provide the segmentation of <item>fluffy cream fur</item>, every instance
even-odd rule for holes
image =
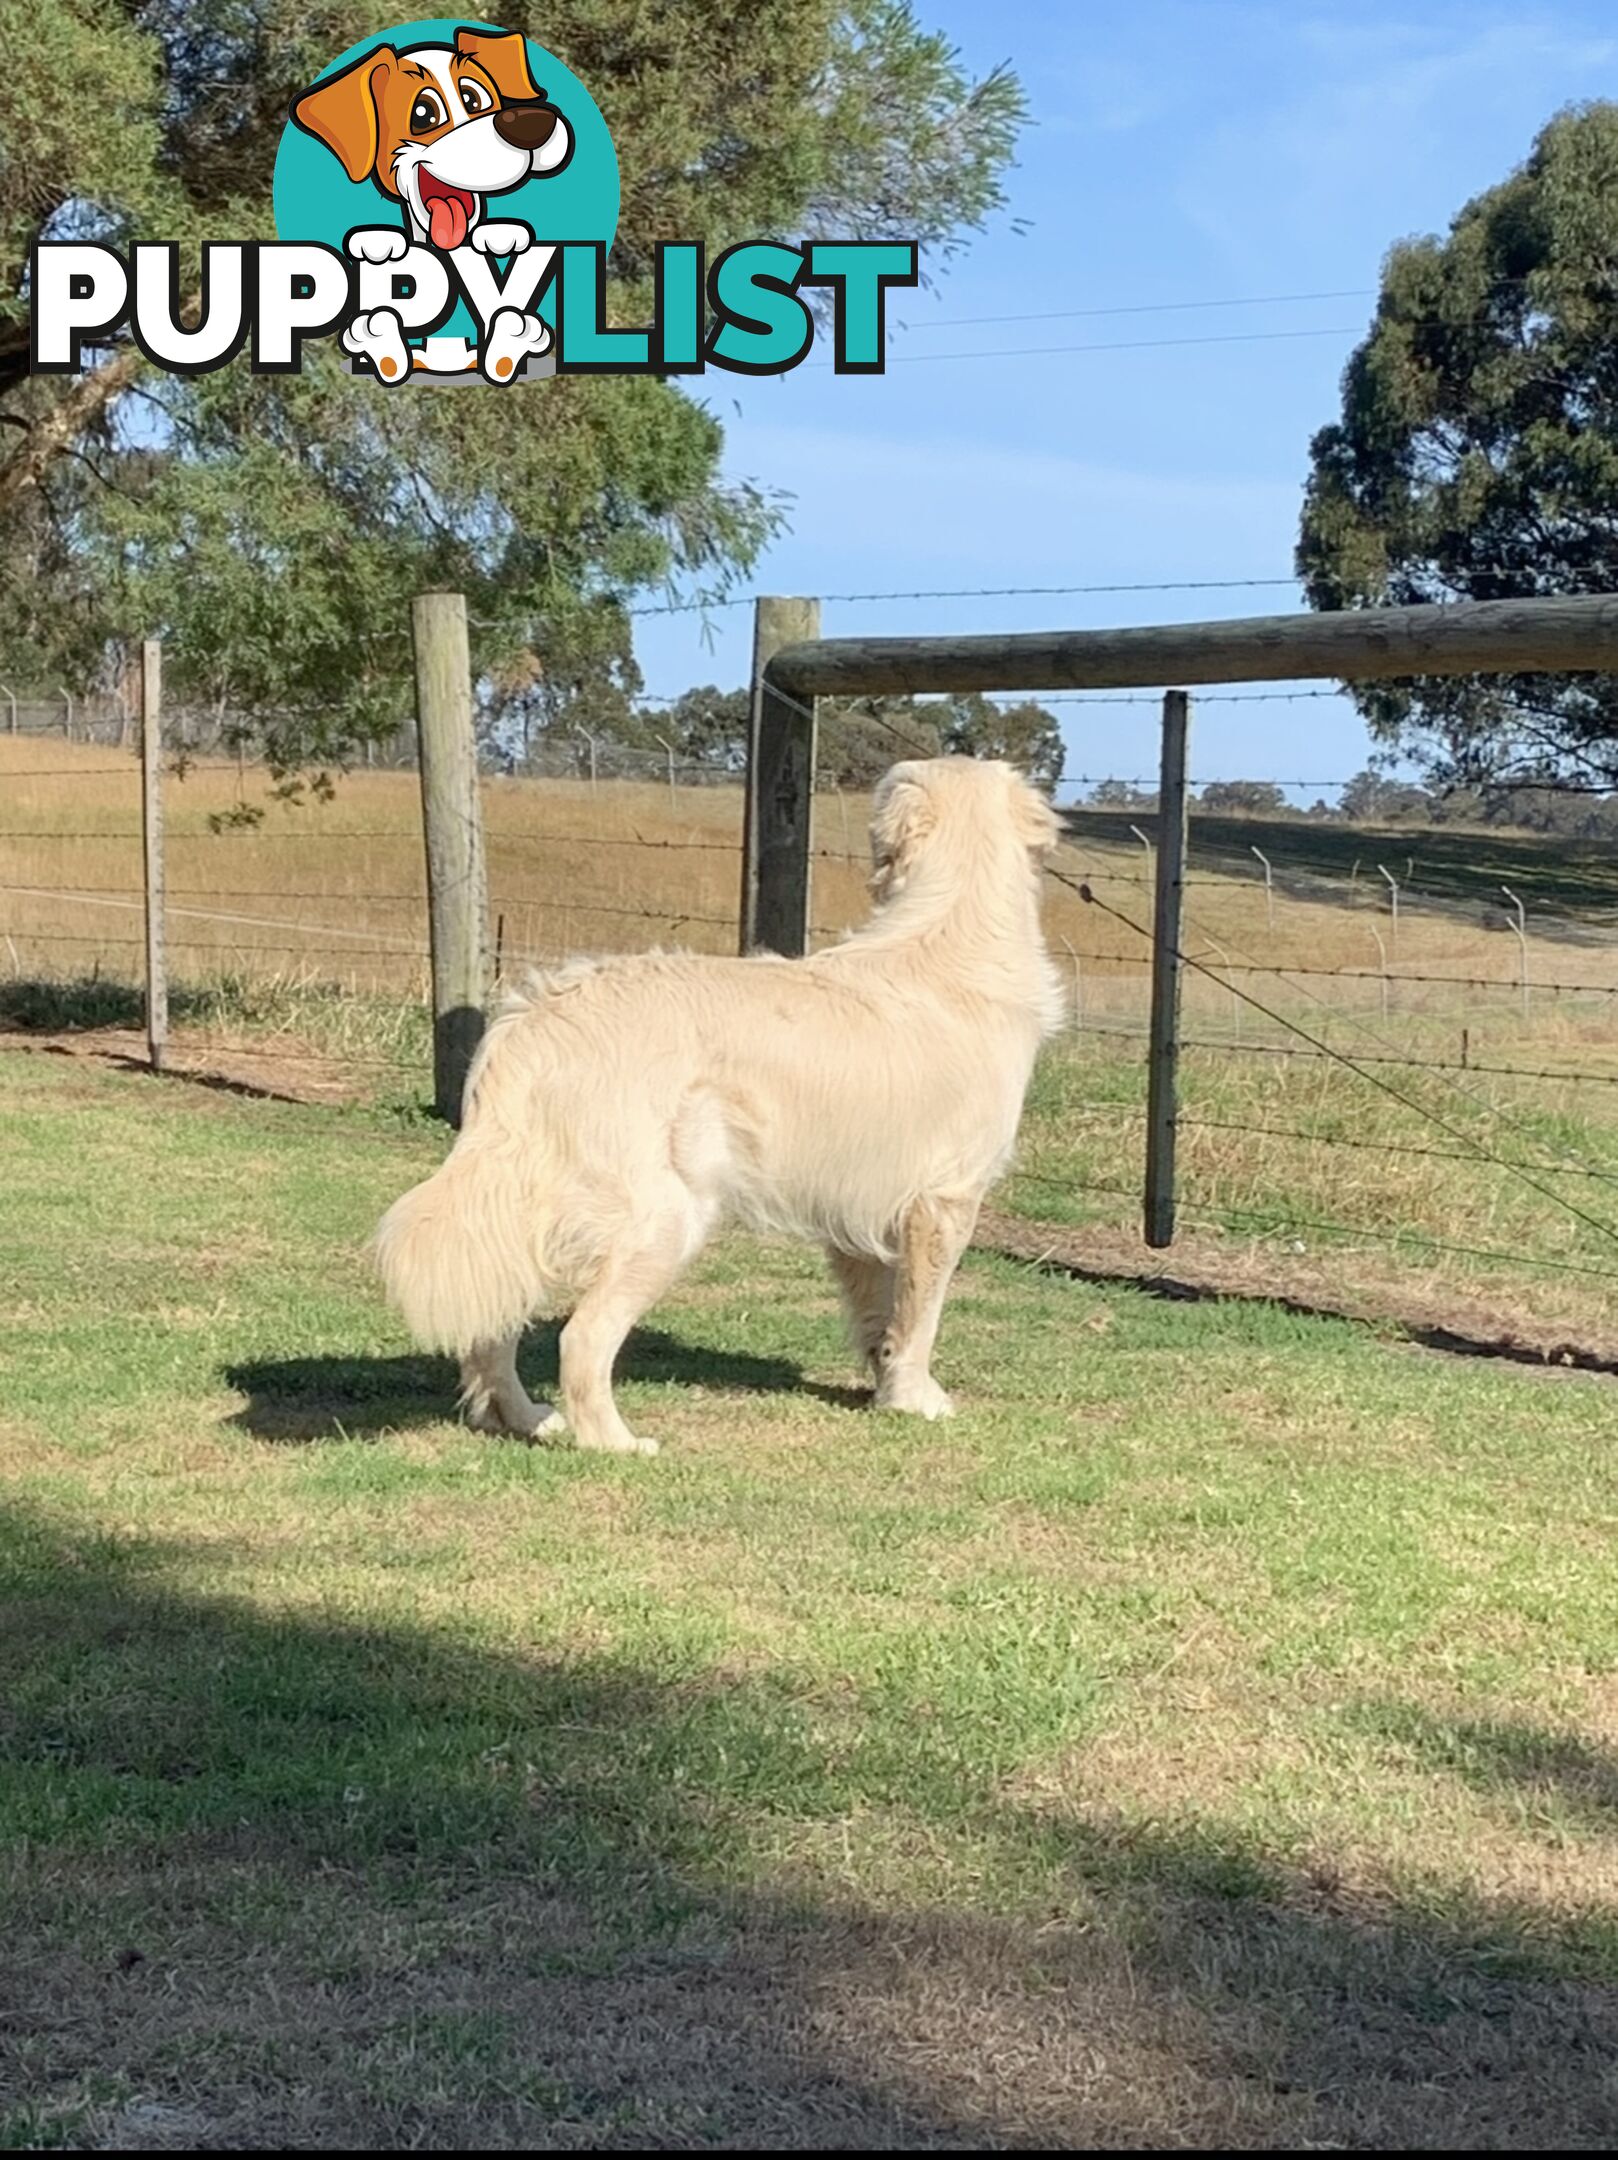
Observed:
[[[874,916],[840,945],[803,960],[652,954],[586,962],[532,978],[491,1023],[468,1080],[463,1128],[443,1168],[394,1204],[376,1235],[380,1274],[419,1341],[461,1356],[465,1399],[475,1423],[534,1436],[571,1428],[581,1447],[654,1452],[625,1427],[611,1396],[612,1365],[626,1335],[723,1219],[818,1241],[829,1250],[859,1351],[875,1367],[878,1405],[939,1417],[951,1407],[928,1369],[944,1296],[984,1192],[1008,1163],[1037,1046],[1060,1022],[1061,992],[1039,931],[1039,859],[1058,834],[1051,807],[1006,765],[951,757],[896,765],[878,788],[872,822]],[[516,1340],[532,1315],[572,1310],[560,1344],[564,1418],[527,1398],[515,1371]]]

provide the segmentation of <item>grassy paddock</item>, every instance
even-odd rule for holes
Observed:
[[[1607,1084],[1611,1053],[1569,1030],[1555,1049],[1502,1028],[1485,1044],[1490,1060],[1534,1070],[1548,1051],[1567,1080],[1514,1079],[1503,1071],[1390,1072],[1407,1101],[1392,1101],[1370,1079],[1312,1054],[1259,1054],[1251,1028],[1240,1050],[1215,1034],[1182,1057],[1178,1253],[1237,1272],[1244,1261],[1293,1273],[1329,1299],[1373,1284],[1423,1310],[1459,1299],[1485,1302],[1503,1332],[1605,1344],[1618,1324],[1618,1237],[1601,1225],[1618,1221],[1618,1088]],[[176,1065],[269,1093],[358,1100],[416,1119],[429,1093],[430,1042],[424,1006],[389,994],[351,995],[326,985],[225,976],[175,993],[171,1058]],[[1015,1171],[998,1196],[1001,1205],[1034,1222],[1107,1232],[1097,1261],[1157,1269],[1165,1258],[1119,1244],[1138,1227],[1146,1084],[1143,1038],[1136,1031],[1093,1027],[1058,1038],[1043,1054],[1029,1098]],[[122,1057],[143,1058],[140,1000],[130,987],[103,979],[92,983],[0,982],[0,1027],[89,1042]],[[1410,1023],[1401,1039],[1454,1061],[1449,1022]],[[1326,1035],[1353,1055],[1364,1047],[1354,1031],[1329,1026]]]
[[[1574,990],[1536,998],[1530,1032],[1557,1028],[1568,1009],[1607,1014],[1615,984],[1607,932],[1618,887],[1597,850],[1523,835],[1373,832],[1308,822],[1193,819],[1187,946],[1200,957],[1351,971],[1340,984],[1254,986],[1301,1010],[1316,1001],[1367,1015],[1379,1013],[1381,948],[1395,976],[1460,975],[1491,985],[1485,994],[1408,979],[1394,985],[1393,1016],[1448,1014],[1509,1023],[1516,1011],[1519,956],[1499,885],[1511,881],[1530,906],[1530,975]],[[341,780],[331,801],[272,802],[262,772],[204,759],[167,783],[169,926],[176,980],[315,981],[357,992],[419,992],[426,941],[419,786],[411,772],[358,772]],[[510,960],[679,942],[700,950],[733,950],[740,881],[741,789],[645,781],[488,779],[483,786],[493,914],[503,917]],[[0,925],[12,973],[136,979],[140,928],[139,766],[129,753],[35,737],[0,738]],[[1080,966],[1080,996],[1093,1019],[1137,1022],[1145,1013],[1145,939],[1129,924],[1149,922],[1148,857],[1123,814],[1075,813],[1060,867],[1091,880],[1112,915],[1052,883],[1046,916],[1054,951]],[[865,915],[869,798],[827,790],[815,798],[812,918],[817,939],[833,938]],[[1230,1010],[1227,993],[1193,981],[1189,1010],[1214,1025]],[[1377,861],[1385,861],[1405,886],[1398,936],[1387,918]],[[1249,842],[1264,844],[1276,867],[1274,919]],[[255,826],[219,825],[243,806],[264,812]]]
[[[0,2143],[12,2146],[830,2144],[1598,2145],[1613,2131],[1618,1663],[1612,1384],[1419,1355],[1389,1336],[1254,1305],[1176,1306],[972,1258],[947,1318],[941,1367],[963,1410],[947,1430],[874,1415],[859,1400],[815,1257],[753,1241],[724,1243],[629,1346],[624,1394],[664,1457],[624,1464],[480,1441],[447,1422],[448,1369],[413,1354],[375,1298],[356,1251],[382,1205],[438,1156],[441,1136],[386,1111],[285,1106],[15,1054],[0,1057],[0,1466],[0,1732],[5,2004],[0,2024]],[[544,1330],[524,1354],[533,1385],[555,1371]]]

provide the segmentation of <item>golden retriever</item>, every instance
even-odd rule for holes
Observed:
[[[384,1282],[418,1340],[461,1357],[464,1402],[475,1425],[537,1438],[570,1429],[581,1448],[654,1454],[657,1444],[630,1432],[612,1399],[612,1366],[628,1333],[724,1219],[823,1243],[842,1292],[857,1350],[875,1371],[877,1406],[937,1418],[952,1408],[929,1368],[946,1291],[987,1189],[1008,1164],[1038,1046],[1061,1022],[1062,990],[1041,938],[1038,867],[1059,832],[1051,806],[1006,764],[951,757],[897,764],[877,787],[872,814],[873,918],[843,942],[806,959],[650,954],[583,962],[533,977],[491,1023],[467,1080],[463,1129],[442,1168],[395,1203],[379,1227],[375,1250]],[[519,1334],[533,1315],[572,1310],[559,1344],[563,1415],[528,1398],[515,1369]]]

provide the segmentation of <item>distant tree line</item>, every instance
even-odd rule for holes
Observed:
[[[583,768],[589,763],[590,745],[675,758],[719,772],[740,773],[745,767],[750,713],[748,690],[695,686],[670,703],[647,703],[628,695],[605,675],[558,685],[539,679],[510,678],[490,684],[482,729],[489,759],[515,772],[540,762],[553,767],[558,754]],[[1047,792],[1054,792],[1062,773],[1063,745],[1056,715],[1032,700],[1002,705],[976,692],[935,699],[822,700],[817,707],[817,778],[822,785],[864,789],[904,758],[959,754],[1009,760]]]
[[[1431,787],[1365,769],[1346,782],[1333,804],[1320,797],[1307,807],[1291,802],[1281,786],[1271,781],[1239,779],[1209,782],[1191,796],[1192,807],[1208,815],[1255,818],[1300,818],[1367,826],[1497,826],[1584,839],[1618,838],[1618,795],[1574,784]],[[1087,807],[1155,814],[1158,795],[1124,779],[1098,781],[1083,800]]]

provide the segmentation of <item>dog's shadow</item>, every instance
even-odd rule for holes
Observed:
[[[369,1437],[444,1421],[455,1414],[459,1375],[451,1359],[420,1354],[388,1356],[320,1356],[298,1359],[241,1361],[224,1368],[220,1377],[249,1400],[227,1423],[263,1440],[291,1444]],[[617,1364],[617,1379],[683,1385],[733,1393],[801,1393],[840,1408],[862,1407],[870,1401],[870,1390],[812,1382],[795,1362],[684,1342],[658,1329],[632,1333]],[[558,1328],[549,1326],[526,1336],[520,1361],[525,1385],[538,1397],[556,1398]]]

